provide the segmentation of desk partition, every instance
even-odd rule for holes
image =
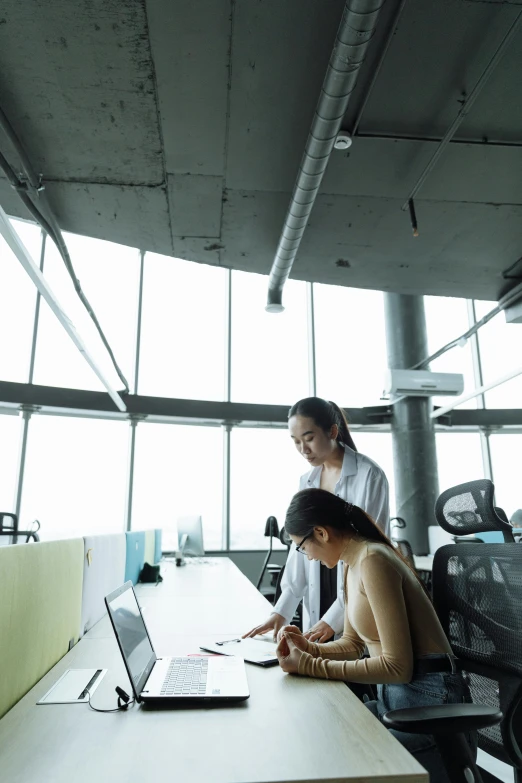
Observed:
[[[78,639],[80,630],[84,542],[82,538],[33,544],[14,545],[0,548],[0,718],[55,665]]]

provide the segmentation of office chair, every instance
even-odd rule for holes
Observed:
[[[258,590],[260,590],[261,584],[269,563],[273,548],[273,537],[275,536],[279,538],[280,535],[277,520],[274,516],[269,516],[265,524],[264,536],[269,538],[269,548],[262,567],[256,586]],[[269,568],[269,572],[273,572],[273,568]],[[277,566],[278,570],[281,566]]]
[[[506,543],[477,545],[464,543],[446,545],[436,551],[433,566],[433,593],[435,608],[457,659],[457,665],[469,687],[473,703],[391,711],[383,717],[384,724],[397,730],[434,735],[451,783],[488,783],[496,779],[487,772],[477,768],[465,735],[477,730],[478,747],[514,768],[516,783],[522,782],[522,550],[512,539],[511,527],[495,513],[493,502],[494,486],[487,479],[456,486],[441,494],[435,506],[436,519],[444,529],[453,534],[484,532],[501,529]]]
[[[25,543],[28,543],[32,538],[36,543],[40,540],[37,532],[40,528],[40,524],[38,520],[33,521],[33,528],[30,530],[18,530],[18,518],[16,514],[7,512],[0,512],[0,536],[5,537],[7,536],[12,537],[12,543],[14,544],[18,543],[18,536],[25,536]],[[11,520],[10,524],[5,522],[6,519]]]
[[[501,531],[505,542],[513,542],[513,528],[502,509],[494,506],[494,485],[489,479],[481,479],[452,487],[441,494],[435,505],[435,515],[440,526],[448,532],[457,536],[484,532]]]

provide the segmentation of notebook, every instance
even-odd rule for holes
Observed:
[[[200,649],[227,656],[232,656],[240,658],[247,662],[266,667],[276,665],[278,661],[276,654],[277,643],[273,641],[272,635],[268,636],[260,636],[252,638],[240,639],[241,638],[219,640],[213,643],[200,647]]]

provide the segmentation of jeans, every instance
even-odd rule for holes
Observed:
[[[377,718],[381,719],[384,713],[397,709],[467,702],[471,701],[468,687],[459,673],[437,672],[414,678],[409,684],[378,684],[377,689],[377,700],[367,701],[366,705]],[[432,735],[407,733],[388,729],[396,738],[417,760],[430,774],[430,783],[449,783],[449,779]],[[474,755],[476,751],[476,737],[474,733],[467,737]],[[447,659],[447,655],[428,655],[421,658],[438,659]]]

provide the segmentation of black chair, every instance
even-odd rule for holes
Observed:
[[[502,509],[494,506],[494,485],[489,479],[482,479],[455,486],[447,490],[440,495],[435,506],[435,514],[439,525],[452,534],[458,536],[487,532],[498,531],[502,532],[505,542],[513,542],[513,528]]]
[[[290,547],[291,541],[286,538],[284,527],[279,531],[277,520],[274,516],[269,516],[266,522],[264,535],[270,538],[269,548],[262,567],[256,586],[259,591],[269,600],[275,604],[281,592],[280,585],[284,565],[269,562],[273,549],[273,538],[276,537],[287,547],[287,557]],[[267,587],[261,587],[266,571],[270,576],[270,585]]]
[[[522,782],[522,548],[512,540],[511,526],[503,521],[495,511],[493,503],[494,486],[487,479],[457,486],[443,493],[436,503],[435,511],[438,522],[447,532],[461,534],[502,530],[506,543],[477,545],[466,543],[443,546],[435,554],[433,566],[433,592],[435,608],[458,660],[457,664],[467,683],[474,703],[391,711],[382,718],[385,725],[400,731],[433,734],[452,783],[485,783],[496,780],[491,774],[477,768],[465,737],[468,732],[477,731],[478,747],[498,759],[514,767],[516,783]]]
[[[36,543],[40,540],[37,532],[40,528],[40,524],[38,520],[33,521],[33,529],[29,530],[19,530],[18,525],[18,518],[16,514],[8,512],[0,512],[0,536],[5,537],[11,537],[13,545],[14,544],[18,543],[18,536],[25,536],[25,543],[28,543],[32,538]]]

